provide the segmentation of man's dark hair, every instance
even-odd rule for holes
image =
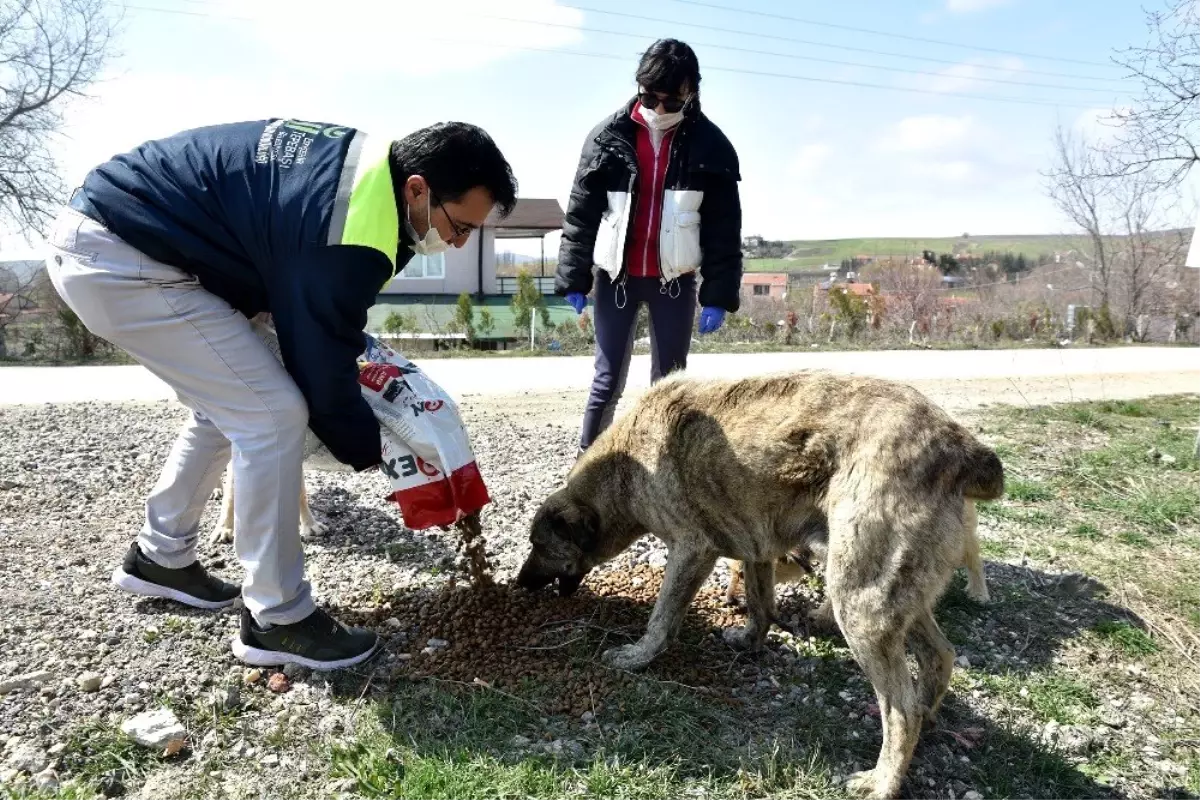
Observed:
[[[418,174],[425,178],[439,201],[456,203],[472,188],[483,187],[499,207],[501,217],[507,217],[516,205],[518,186],[510,166],[490,136],[481,128],[461,121],[436,124],[416,131],[392,143],[390,153],[392,170],[398,193],[402,184],[410,176]]]
[[[642,56],[635,77],[638,84],[648,91],[664,93],[670,95],[678,95],[686,83],[692,93],[698,93],[701,76],[697,57],[691,47],[681,41],[673,39],[663,39],[657,41],[648,48]]]

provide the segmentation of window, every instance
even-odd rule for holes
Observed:
[[[765,284],[753,284],[753,296],[768,296],[770,293],[770,286]]]
[[[409,279],[415,278],[436,279],[442,279],[445,275],[445,257],[444,252],[429,256],[415,255],[405,268],[397,277]]]

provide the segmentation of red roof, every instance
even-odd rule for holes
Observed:
[[[787,286],[788,277],[786,273],[743,273],[743,283],[753,285]]]

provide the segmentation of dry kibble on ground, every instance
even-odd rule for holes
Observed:
[[[476,586],[448,585],[431,594],[409,594],[393,598],[383,610],[368,612],[362,621],[374,628],[409,631],[409,641],[447,643],[441,647],[414,648],[410,658],[397,660],[396,677],[430,677],[467,685],[491,687],[532,699],[548,711],[576,715],[601,712],[616,691],[634,680],[627,673],[605,667],[598,659],[603,650],[635,641],[643,633],[662,581],[662,569],[643,564],[624,569],[593,573],[573,597],[560,597],[550,589],[534,593],[504,582]],[[729,689],[755,680],[766,662],[740,655],[721,641],[720,630],[745,623],[744,616],[724,605],[722,589],[708,585],[694,600],[679,639],[646,670],[651,677],[679,682],[719,699],[727,699]]]

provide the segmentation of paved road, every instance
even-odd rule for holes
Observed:
[[[818,368],[904,380],[918,384],[928,381],[979,381],[981,385],[1012,387],[1019,396],[1025,385],[1061,384],[1065,392],[1073,383],[1104,383],[1109,375],[1114,393],[1122,380],[1133,379],[1142,387],[1137,394],[1200,391],[1200,348],[1130,347],[1071,350],[899,351],[717,354],[692,355],[688,372],[703,376],[742,376],[802,368]],[[112,402],[157,400],[175,396],[168,387],[140,366],[90,366],[86,367],[0,367],[0,405],[108,401]],[[491,357],[479,359],[431,359],[419,362],[431,377],[454,396],[542,394],[584,389],[589,385],[593,369],[590,357],[520,358]],[[638,356],[631,368],[628,385],[632,394],[647,386],[649,378],[649,356]]]

